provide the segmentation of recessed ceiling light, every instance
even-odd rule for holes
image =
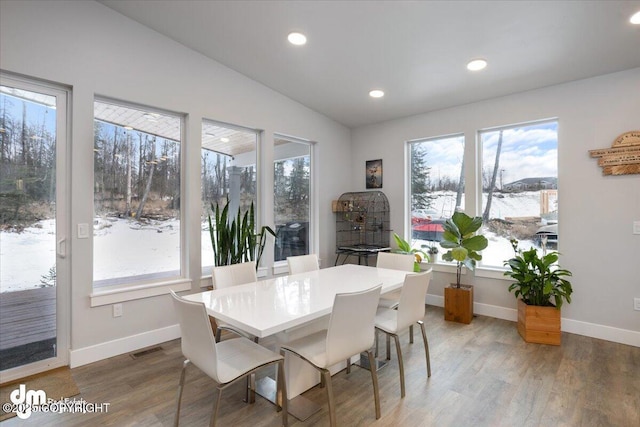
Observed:
[[[483,59],[477,59],[470,61],[467,65],[467,69],[473,71],[478,71],[484,69],[487,65],[487,61]]]
[[[376,98],[380,98],[384,96],[384,91],[377,89],[375,90],[371,90],[369,93],[370,97]]]
[[[221,137],[223,138],[220,138],[220,141],[224,143],[225,143],[229,142],[229,138],[225,137]]]
[[[637,12],[631,16],[630,21],[631,23],[636,25],[640,25],[640,11],[638,12]]]
[[[307,40],[306,36],[304,34],[297,32],[293,32],[288,35],[288,40],[291,44],[299,46],[302,45],[306,44]]]

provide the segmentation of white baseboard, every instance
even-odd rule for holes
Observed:
[[[585,336],[633,346],[640,347],[640,332],[601,325],[570,319],[562,318],[562,331]],[[517,310],[503,307],[474,302],[474,314],[477,314],[500,319],[517,322]],[[444,297],[440,296],[427,294],[426,303],[435,306],[444,307]]]
[[[70,367],[73,368],[105,359],[175,339],[181,337],[179,324],[177,324],[163,328],[154,330],[83,348],[70,350],[69,355]]]
[[[562,318],[562,331],[590,337],[614,342],[628,345],[636,347],[640,347],[640,332],[606,326],[570,319]]]

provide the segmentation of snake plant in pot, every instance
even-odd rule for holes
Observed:
[[[488,240],[482,235],[477,233],[483,222],[481,217],[471,217],[463,212],[455,212],[451,218],[446,220],[443,226],[444,230],[443,239],[439,245],[448,251],[441,256],[444,261],[456,261],[456,283],[444,288],[445,298],[445,320],[450,320],[462,323],[470,323],[473,317],[473,285],[461,285],[462,266],[466,266],[470,270],[475,270],[476,262],[482,259],[480,252],[488,246]]]
[[[573,275],[569,270],[560,268],[557,264],[559,253],[554,251],[540,255],[535,248],[524,251],[518,249],[518,241],[512,238],[511,243],[515,253],[514,257],[508,260],[503,264],[511,268],[503,274],[515,280],[509,287],[509,292],[513,291],[518,301],[518,331],[525,341],[545,344],[560,345],[561,339],[561,309],[564,300],[570,304],[572,291],[571,283],[565,278]]]
[[[210,204],[214,218],[209,213],[208,218],[210,236],[214,253],[215,266],[227,265],[251,261],[255,261],[257,270],[266,243],[267,233],[275,236],[275,232],[269,226],[262,226],[258,234],[256,230],[254,208],[252,201],[250,208],[243,213],[240,208],[234,218],[229,216],[229,199],[221,210],[219,205]]]

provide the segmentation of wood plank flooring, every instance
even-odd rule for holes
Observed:
[[[636,427],[640,425],[640,348],[564,333],[560,347],[524,343],[517,333],[515,323],[481,316],[476,317],[469,326],[444,321],[442,308],[428,306],[425,321],[431,351],[432,377],[427,379],[423,348],[418,331],[414,345],[408,344],[408,334],[401,336],[406,370],[406,398],[400,399],[398,367],[392,345],[392,362],[379,372],[382,418],[376,421],[369,372],[355,366],[348,376],[344,370],[333,377],[338,424],[342,426],[510,426],[613,426]],[[175,398],[182,361],[179,339],[161,344],[163,350],[134,359],[127,354],[73,369],[72,374],[85,400],[92,403],[111,403],[107,414],[53,414],[35,413],[27,420],[11,419],[0,423],[1,427],[32,425],[45,426],[171,426],[175,411]],[[219,426],[279,426],[281,418],[272,405],[258,396],[254,405],[243,404],[242,383],[224,394]],[[214,399],[214,383],[193,367],[188,371],[183,400],[181,426],[207,426]],[[306,397],[322,405],[323,409],[303,423],[289,416],[291,426],[328,426],[325,390],[317,387],[305,393]]]
[[[4,292],[0,294],[0,350],[2,350],[40,341],[49,340],[56,337],[56,287],[45,287],[11,292]]]

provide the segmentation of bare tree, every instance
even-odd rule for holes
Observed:
[[[497,176],[499,168],[499,160],[500,156],[503,137],[503,133],[502,129],[499,133],[499,137],[496,152],[495,162],[492,176],[488,191],[487,201],[483,215],[483,220],[487,221],[489,217],[492,202],[492,198],[494,190],[496,183]]]
[[[147,199],[150,191],[154,173],[155,167],[157,162],[155,158],[155,137],[152,140],[150,155],[147,164],[149,164],[149,172],[145,189],[142,197],[139,203],[138,208],[136,212],[136,219],[140,219]]]

